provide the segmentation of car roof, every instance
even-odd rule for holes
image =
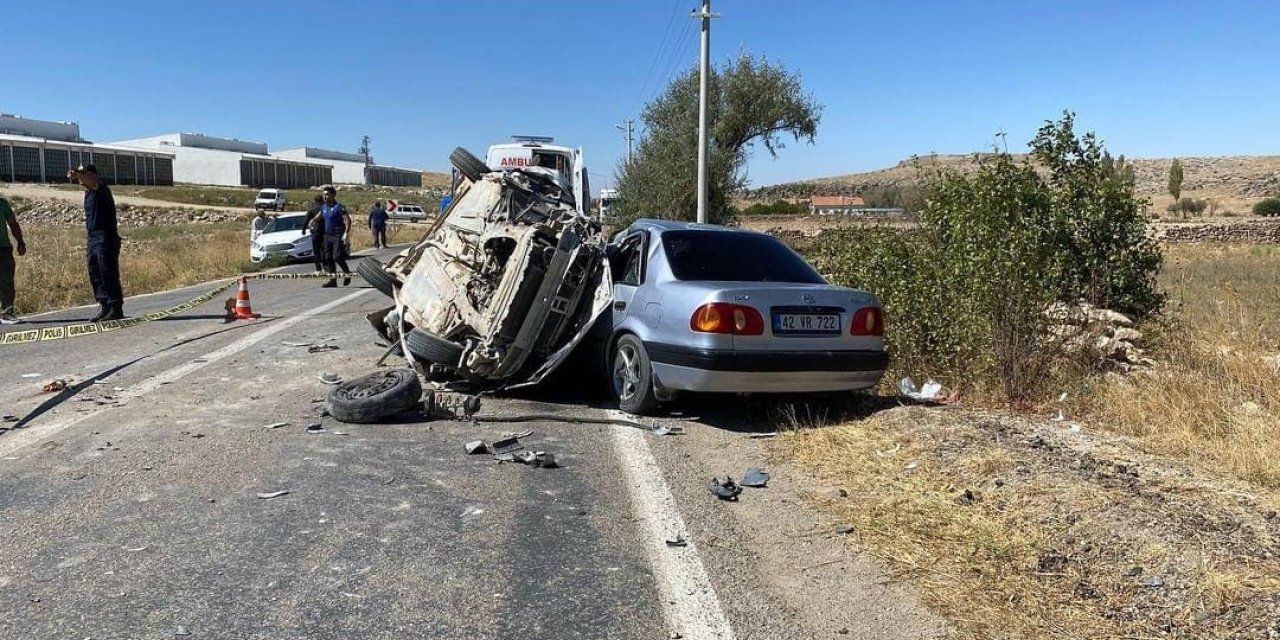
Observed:
[[[305,216],[309,212],[303,211],[299,212],[286,212],[275,215],[276,218],[296,217]]]
[[[770,235],[755,231],[735,227],[674,220],[645,218],[641,218],[633,222],[629,228],[637,230],[644,229],[654,231],[660,234],[669,231],[716,231],[738,233],[750,235]]]

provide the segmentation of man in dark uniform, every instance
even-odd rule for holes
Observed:
[[[386,227],[388,219],[387,211],[384,209],[381,201],[376,201],[369,211],[368,216],[368,224],[373,236],[373,244],[374,248],[384,248],[387,246],[386,235]]]
[[[121,241],[117,228],[117,215],[113,196],[109,188],[99,177],[95,166],[89,163],[69,172],[68,177],[77,180],[85,189],[84,202],[87,237],[86,257],[89,275],[100,310],[90,321],[94,322],[123,319],[123,295],[120,281],[119,260]]]
[[[316,274],[322,273],[325,261],[324,230],[323,218],[320,214],[324,199],[322,195],[316,195],[313,204],[308,210],[304,222],[304,227],[310,235],[313,253],[313,260]]]
[[[351,217],[343,205],[337,202],[335,188],[327,185],[323,191],[324,203],[320,214],[324,220],[325,267],[331,279],[321,287],[327,288],[336,287],[336,268],[340,267],[344,275],[344,287],[350,283],[350,271],[346,262],[348,234],[351,228]]]

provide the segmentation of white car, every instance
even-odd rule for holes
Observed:
[[[414,222],[418,222],[425,221],[427,217],[427,212],[422,206],[415,204],[410,204],[394,203],[394,201],[388,201],[395,204],[387,208],[388,220],[400,220]]]
[[[271,188],[260,190],[254,202],[254,209],[270,209],[274,211],[281,211],[285,206],[286,197],[284,189]]]
[[[259,263],[270,258],[284,258],[288,260],[311,260],[313,253],[311,238],[304,225],[307,212],[289,212],[272,217],[261,233],[251,241],[250,258],[252,262]]]

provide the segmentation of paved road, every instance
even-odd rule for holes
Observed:
[[[389,303],[357,279],[347,288],[321,289],[317,281],[264,281],[252,285],[252,303],[262,320],[224,324],[217,303],[131,329],[55,343],[0,347],[0,413],[21,417],[0,443],[0,639],[236,638],[912,638],[934,637],[945,630],[907,589],[888,583],[873,562],[852,553],[808,504],[822,486],[779,463],[770,489],[753,491],[737,504],[718,503],[704,489],[707,478],[767,462],[766,440],[747,439],[748,416],[730,402],[688,405],[687,436],[661,438],[637,429],[548,421],[516,425],[415,421],[377,425],[344,425],[319,415],[327,388],[315,378],[322,371],[349,377],[371,371],[380,352],[362,315]],[[532,428],[526,443],[555,453],[563,468],[539,470],[462,454],[464,441]],[[533,411],[579,416],[603,415],[596,398],[535,398],[486,400],[484,412],[512,415]],[[131,299],[125,309],[133,315],[167,307],[212,288],[204,286]],[[34,318],[27,328],[81,319],[92,310],[78,309]],[[67,392],[43,393],[40,385],[58,377],[71,382]],[[315,353],[285,342],[335,345],[339,349]],[[664,540],[682,535],[692,544],[670,548]],[[321,422],[323,434],[304,430]],[[268,500],[257,495],[289,491]]]

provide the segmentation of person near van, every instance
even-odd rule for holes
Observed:
[[[87,238],[86,256],[89,275],[96,299],[100,306],[99,313],[88,321],[95,322],[123,319],[123,294],[120,280],[119,257],[121,242],[117,227],[117,213],[113,195],[105,182],[101,180],[94,164],[87,164],[69,172],[67,177],[77,180],[85,190],[84,203]]]
[[[15,313],[15,282],[16,264],[13,255],[23,256],[26,252],[24,238],[15,213],[6,199],[0,195],[0,324],[16,324],[20,322]]]
[[[386,228],[388,217],[387,211],[384,209],[381,201],[375,201],[374,205],[370,209],[368,215],[368,224],[373,236],[373,244],[374,248],[384,248],[387,246],[386,235]]]
[[[327,288],[336,287],[336,268],[340,266],[344,275],[344,286],[350,283],[350,271],[346,262],[348,250],[347,239],[351,224],[351,218],[345,207],[337,201],[335,187],[328,186],[323,189],[324,202],[320,214],[324,222],[325,267],[331,279],[321,286]]]
[[[324,269],[324,223],[323,218],[320,214],[324,201],[323,195],[319,194],[315,196],[313,204],[309,207],[304,220],[304,226],[310,235],[315,269],[316,274],[322,273]]]

